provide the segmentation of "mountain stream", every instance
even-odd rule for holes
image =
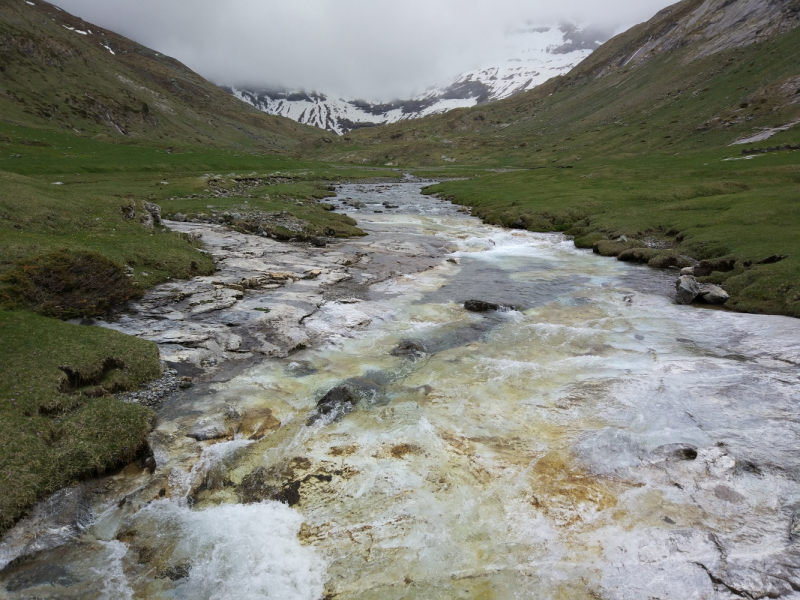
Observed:
[[[373,261],[392,255],[392,245],[416,235],[442,251],[433,268],[363,282],[364,293],[328,299],[304,322],[322,341],[286,356],[254,360],[231,377],[173,395],[158,411],[151,465],[131,467],[79,487],[83,495],[71,503],[75,523],[43,509],[39,529],[26,538],[49,535],[52,542],[11,562],[0,574],[0,598],[211,599],[623,599],[800,598],[800,418],[800,320],[677,306],[671,299],[675,274],[610,260],[577,248],[563,235],[502,230],[458,212],[457,207],[419,194],[420,183],[402,185],[343,185],[334,204],[355,217],[370,236],[349,245],[372,244]],[[230,424],[229,435],[199,442],[186,434],[204,418]],[[471,298],[515,307],[478,314],[463,309]],[[25,535],[11,533],[4,542],[6,557]]]

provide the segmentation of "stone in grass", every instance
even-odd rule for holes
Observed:
[[[663,269],[670,268],[677,268],[682,269],[688,267],[692,267],[696,265],[697,261],[687,256],[669,252],[663,252],[651,259],[648,263],[650,267]]]
[[[683,275],[676,281],[676,301],[680,304],[686,305],[691,304],[700,293],[700,286],[695,277],[688,275]]]
[[[712,284],[703,284],[700,289],[699,296],[705,303],[715,305],[721,305],[726,303],[730,298],[729,294],[719,286]]]

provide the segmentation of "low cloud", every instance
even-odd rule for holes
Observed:
[[[539,0],[406,0],[402,2],[381,0],[183,0],[60,0],[59,6],[76,15],[178,59],[216,83],[315,90],[371,100],[401,99],[465,71],[505,57],[497,56],[507,33],[527,27],[573,23],[585,24],[587,36],[566,39],[564,44],[590,44],[596,36],[617,31],[645,20],[670,3],[662,0],[621,0],[610,4],[587,0],[566,0],[556,3]]]

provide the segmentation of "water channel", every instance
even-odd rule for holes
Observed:
[[[16,562],[0,574],[0,596],[9,598],[298,599],[623,599],[800,598],[800,446],[800,320],[677,306],[669,295],[676,274],[623,263],[577,249],[565,236],[504,230],[484,225],[447,203],[419,195],[420,184],[343,186],[335,204],[356,218],[373,240],[424,236],[450,258],[421,273],[394,276],[368,287],[360,297],[331,299],[322,306],[308,327],[330,327],[325,344],[295,352],[286,359],[265,359],[200,394],[177,394],[161,409],[153,439],[155,467],[130,467],[103,480],[90,516],[68,543]],[[221,411],[238,419],[237,431],[226,439],[198,442],[185,436],[199,417]],[[316,402],[337,385],[353,390],[359,400],[353,409],[315,417]],[[469,298],[512,305],[520,309],[474,314],[463,309]]]

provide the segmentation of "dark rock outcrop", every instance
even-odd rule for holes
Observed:
[[[312,425],[321,418],[330,416],[334,419],[340,418],[354,410],[360,399],[358,393],[346,386],[336,386],[327,393],[318,401],[316,409],[307,421],[307,425]]]
[[[735,267],[737,260],[735,259],[726,259],[704,260],[694,266],[694,275],[697,277],[705,277],[709,275],[713,272],[727,272],[732,271]]]
[[[487,312],[498,311],[503,309],[510,310],[521,310],[518,306],[494,303],[473,299],[465,302],[464,307],[467,310],[473,312]]]
[[[415,340],[406,339],[401,341],[397,347],[390,352],[394,356],[404,356],[417,357],[427,353],[427,349],[423,343]]]

